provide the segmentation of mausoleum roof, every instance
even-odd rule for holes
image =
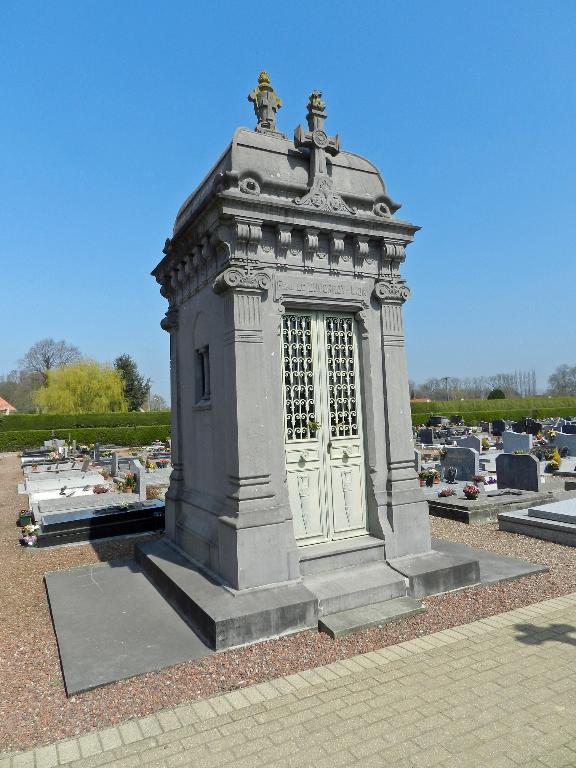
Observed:
[[[401,207],[390,198],[380,172],[373,163],[358,154],[341,150],[339,135],[328,135],[324,126],[327,116],[320,91],[312,91],[307,106],[307,128],[299,124],[292,140],[276,128],[276,112],[283,106],[265,71],[259,75],[258,85],[247,97],[253,103],[257,119],[256,129],[238,128],[230,144],[195,191],[190,195],[178,212],[174,227],[174,235],[178,234],[215,196],[251,200],[256,206],[282,206],[339,216],[379,219],[391,217]]]

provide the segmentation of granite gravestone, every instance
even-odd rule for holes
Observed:
[[[505,431],[502,433],[503,449],[505,453],[511,453],[518,450],[529,451],[531,450],[533,440],[532,435],[526,434],[522,434],[511,431]]]
[[[496,465],[497,485],[498,489],[503,489],[507,488],[520,490],[533,491],[540,491],[540,466],[538,460],[533,456],[529,454],[520,454],[502,453],[496,459]]]
[[[457,438],[456,442],[459,447],[466,447],[475,450],[479,455],[482,451],[482,442],[480,438],[474,435],[466,435],[466,436]]]
[[[551,443],[551,447],[556,447],[562,453],[566,448],[567,452],[565,455],[576,456],[576,434],[570,434],[557,432],[556,435]]]
[[[184,600],[179,574],[187,574],[187,610],[202,618],[202,633],[219,648],[317,625],[318,615],[357,606],[370,589],[378,602],[390,598],[394,588],[405,594],[406,582],[390,572],[385,562],[431,554],[428,508],[416,477],[401,307],[411,294],[399,269],[417,227],[394,217],[397,208],[376,168],[361,156],[341,151],[339,137],[327,133],[325,104],[316,90],[308,100],[307,126],[298,126],[293,141],[276,128],[276,114],[282,103],[263,72],[250,96],[258,119],[255,131],[241,128],[197,190],[183,203],[161,261],[153,272],[169,305],[162,326],[170,335],[173,469],[166,499],[166,540],[141,545],[137,555],[148,575],[170,600]],[[363,546],[380,553],[367,577]],[[347,562],[348,579],[338,578],[338,563]],[[320,571],[324,588],[315,580]]]
[[[501,419],[496,419],[492,421],[492,434],[497,437],[501,436],[506,429],[506,422]]]
[[[432,445],[434,442],[434,431],[430,428],[423,428],[418,433],[418,441],[424,445]]]
[[[441,458],[442,474],[445,475],[446,471],[449,467],[453,467],[457,470],[456,481],[470,481],[474,475],[479,475],[479,457],[478,452],[470,448],[464,447],[446,447],[446,452]]]
[[[562,425],[561,432],[564,434],[576,434],[576,424],[570,423],[566,423]]]
[[[417,474],[421,471],[422,455],[421,451],[415,449],[414,452],[414,468]]]

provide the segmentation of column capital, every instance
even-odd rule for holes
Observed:
[[[382,304],[402,304],[410,297],[411,292],[405,280],[397,274],[391,274],[380,278],[375,282],[374,289],[374,295]]]
[[[229,290],[240,289],[254,291],[262,291],[270,289],[272,282],[270,277],[267,272],[253,270],[251,267],[242,268],[238,267],[233,267],[227,269],[223,272],[214,280],[213,287],[214,293],[221,294]]]

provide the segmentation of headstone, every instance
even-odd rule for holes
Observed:
[[[532,435],[526,434],[521,434],[510,431],[504,431],[502,435],[503,449],[505,453],[512,453],[519,450],[530,451],[532,447],[533,438]]]
[[[479,474],[479,456],[478,452],[470,448],[464,447],[447,447],[445,455],[441,457],[441,464],[444,475],[448,467],[454,467],[457,471],[457,480],[466,482],[471,480],[473,476]]]
[[[71,450],[73,458],[76,454],[77,446],[77,441],[74,439],[72,442],[72,446]]]
[[[506,429],[506,422],[501,419],[496,419],[492,421],[492,434],[495,436],[501,436]]]
[[[526,430],[526,422],[525,418],[520,420],[512,423],[512,427],[511,428],[513,432],[518,433],[524,433]]]
[[[568,434],[557,432],[555,437],[551,444],[552,447],[557,447],[561,453],[564,448],[569,452],[565,455],[576,456],[576,434]]]
[[[562,426],[562,430],[561,430],[563,434],[576,434],[576,424],[571,423],[567,423]]]
[[[463,424],[463,417],[460,415],[452,415],[450,418],[450,424],[455,425],[459,425]]]
[[[90,458],[88,457],[86,457],[83,462],[81,467],[81,471],[84,472],[88,471],[90,464]]]
[[[118,474],[118,456],[117,452],[113,452],[111,455],[111,466],[110,473],[112,477],[116,477]]]
[[[543,426],[541,422],[531,418],[527,418],[526,421],[526,432],[531,435],[534,436],[541,434]]]
[[[146,471],[138,459],[130,460],[130,470],[135,474],[135,482],[134,493],[138,495],[139,502],[146,500]]]
[[[414,467],[417,474],[421,471],[421,464],[422,456],[421,451],[415,449],[414,452]]]
[[[418,441],[424,445],[432,445],[434,442],[434,431],[430,428],[423,428],[418,433]]]
[[[427,426],[430,427],[438,427],[442,425],[443,416],[439,416],[433,415],[428,418],[427,422]]]
[[[529,454],[522,454],[502,453],[496,459],[496,465],[497,485],[498,489],[508,488],[513,489],[531,491],[540,491],[540,465],[536,457]]]
[[[485,432],[490,434],[492,431],[492,425],[487,421],[479,421],[478,426],[481,431],[481,432]]]
[[[474,449],[479,455],[482,451],[482,442],[480,438],[474,435],[466,435],[466,436],[457,438],[456,442],[459,447],[465,447]]]
[[[94,461],[97,463],[101,462],[100,461],[100,444],[101,443],[97,442],[94,445]]]

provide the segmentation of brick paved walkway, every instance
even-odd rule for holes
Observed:
[[[420,768],[426,766],[492,768],[576,766],[576,593],[370,653],[146,717],[28,752],[0,759],[0,768],[49,768],[62,765],[79,768],[147,766],[153,768],[232,766],[236,768],[279,766]]]

